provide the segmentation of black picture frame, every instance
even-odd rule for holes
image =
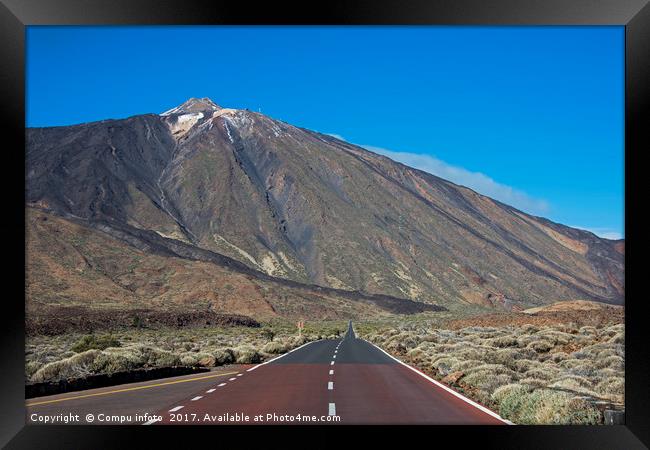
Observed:
[[[256,438],[267,439],[270,429],[228,427],[217,435],[211,427],[163,427],[107,426],[25,426],[24,400],[24,300],[25,272],[24,223],[25,27],[29,25],[188,25],[197,24],[230,25],[359,24],[407,25],[620,25],[625,27],[626,74],[625,79],[625,223],[626,251],[625,265],[626,303],[626,425],[599,426],[419,427],[417,433],[436,438],[417,445],[432,445],[453,442],[454,447],[462,448],[470,442],[485,448],[645,448],[650,444],[649,391],[647,375],[650,371],[650,361],[642,295],[635,295],[635,278],[643,269],[631,260],[636,255],[641,226],[632,198],[643,190],[633,185],[641,180],[639,158],[648,147],[648,127],[641,118],[647,116],[650,73],[650,7],[647,0],[414,0],[403,2],[378,0],[338,1],[293,4],[181,0],[0,0],[0,46],[2,54],[0,68],[2,141],[8,144],[2,152],[2,196],[5,209],[0,225],[5,253],[2,341],[0,366],[2,410],[0,414],[0,445],[10,448],[110,448],[136,445],[161,439],[168,444],[186,445],[189,437],[202,437],[210,447],[231,439],[233,443],[255,442]],[[299,428],[310,433],[309,439],[323,444],[333,437],[331,431],[349,427],[327,428],[309,426]],[[378,437],[406,435],[413,445],[411,431],[389,427],[374,427],[361,430]],[[279,427],[271,429],[296,439],[296,427]],[[306,436],[294,445],[307,445]]]

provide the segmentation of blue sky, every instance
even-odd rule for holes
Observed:
[[[167,110],[191,97],[209,97],[221,106],[252,109],[296,125],[335,135],[466,186],[528,212],[571,226],[589,229],[606,238],[624,235],[624,29],[620,27],[111,27],[27,27],[27,127],[63,125]]]

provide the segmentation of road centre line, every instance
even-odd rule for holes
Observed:
[[[330,370],[329,373],[329,375],[333,375],[334,374],[334,370]]]
[[[330,416],[335,416],[336,414],[336,412],[335,403],[329,403],[328,414]]]
[[[189,401],[196,401],[201,399],[202,398],[204,397],[202,396],[197,396],[193,398]]]
[[[169,412],[175,412],[185,407],[183,406],[177,406],[169,410]]]
[[[218,387],[222,387],[226,385],[227,383],[224,382],[224,383],[219,384]]]
[[[333,382],[331,381],[329,382],[328,383],[328,390],[333,390],[334,386]]]
[[[207,389],[206,393],[211,393],[215,391],[216,389],[213,388],[208,390]]]
[[[60,402],[91,397],[99,396],[145,389],[181,383],[195,381],[230,375],[237,373],[238,372],[229,372],[227,373],[223,373],[200,377],[193,378],[160,383],[149,385],[126,388],[103,392],[90,394],[86,394],[58,399],[36,402],[26,404],[26,407],[30,407],[40,405]]]

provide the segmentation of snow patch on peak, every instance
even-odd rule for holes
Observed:
[[[173,136],[177,139],[183,136],[188,133],[191,128],[200,120],[204,117],[204,114],[201,112],[194,113],[182,114],[175,117],[170,117],[165,121],[168,125]]]
[[[193,122],[195,123],[200,119],[204,117],[204,115],[201,111],[197,113],[193,113],[185,114],[178,116],[177,121],[177,123]]]

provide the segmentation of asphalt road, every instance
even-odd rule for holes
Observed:
[[[311,342],[264,364],[212,372],[213,377],[201,379],[197,376],[179,377],[183,382],[171,379],[139,384],[144,385],[170,383],[158,386],[81,398],[72,398],[92,392],[86,391],[28,400],[28,422],[30,413],[49,414],[72,412],[84,416],[89,413],[132,414],[132,422],[154,424],[431,424],[505,424],[496,414],[455,393],[417,370],[398,361],[370,343],[356,338],[351,322],[344,339]],[[96,391],[115,391],[137,386],[125,385]],[[37,404],[49,400],[60,400],[55,402]],[[150,419],[153,415],[161,420]],[[146,411],[150,416],[142,417]]]

